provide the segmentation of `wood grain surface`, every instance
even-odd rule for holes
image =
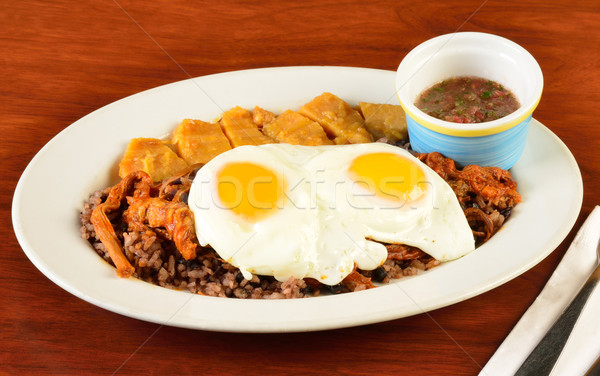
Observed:
[[[600,116],[600,8],[597,1],[576,0],[551,2],[544,0],[508,1],[452,0],[442,1],[270,1],[109,1],[4,1],[0,1],[0,174],[4,188],[0,192],[0,297],[0,374],[73,375],[93,374],[146,375],[225,374],[476,375],[543,287],[586,215],[600,202],[600,144],[598,120]],[[498,288],[458,304],[408,318],[353,328],[310,333],[282,334],[233,334],[179,329],[135,320],[101,309],[71,295],[47,279],[25,256],[13,233],[10,210],[14,190],[21,173],[41,147],[72,122],[102,106],[139,91],[191,77],[248,68],[299,65],[340,65],[394,70],[408,51],[428,38],[456,31],[483,31],[504,36],[527,48],[539,62],[545,75],[544,95],[534,116],[565,141],[579,163],[584,183],[584,204],[574,230],[556,250],[533,269]]]

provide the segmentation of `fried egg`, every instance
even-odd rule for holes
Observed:
[[[303,146],[283,144],[238,147],[217,156],[198,171],[191,188],[188,203],[194,213],[197,237],[202,246],[210,245],[225,261],[239,268],[245,278],[250,279],[252,273],[272,276],[281,281],[294,278],[312,278],[329,285],[340,283],[356,267],[366,270],[375,269],[386,260],[387,252],[383,243],[412,245],[441,261],[453,260],[474,250],[474,241],[471,230],[456,197],[448,184],[431,169],[402,148],[381,143],[364,144],[332,146]]]

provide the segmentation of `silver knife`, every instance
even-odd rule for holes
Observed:
[[[534,376],[549,375],[557,361],[573,329],[591,294],[600,280],[600,262],[589,277],[576,296],[520,367],[514,376]],[[600,256],[600,244],[598,247],[598,253]],[[600,374],[600,368],[597,372]]]

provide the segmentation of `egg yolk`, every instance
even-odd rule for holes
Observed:
[[[224,166],[217,173],[217,182],[218,196],[223,206],[250,222],[257,222],[269,215],[273,214],[277,208],[283,205],[285,197],[284,192],[286,188],[286,183],[284,179],[279,179],[274,171],[253,163],[243,162],[245,163],[231,163]]]
[[[424,171],[417,165],[408,159],[404,157],[391,153],[373,153],[361,155],[354,159],[349,168],[349,174],[353,181],[362,186],[377,196],[391,200],[403,202],[410,202],[418,199],[427,191],[427,185]]]

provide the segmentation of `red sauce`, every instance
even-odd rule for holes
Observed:
[[[512,92],[496,82],[478,77],[455,77],[443,81],[426,90],[419,96],[415,105],[421,110],[429,115],[442,120],[458,123],[477,123],[495,120],[503,117],[517,110],[521,105]]]

